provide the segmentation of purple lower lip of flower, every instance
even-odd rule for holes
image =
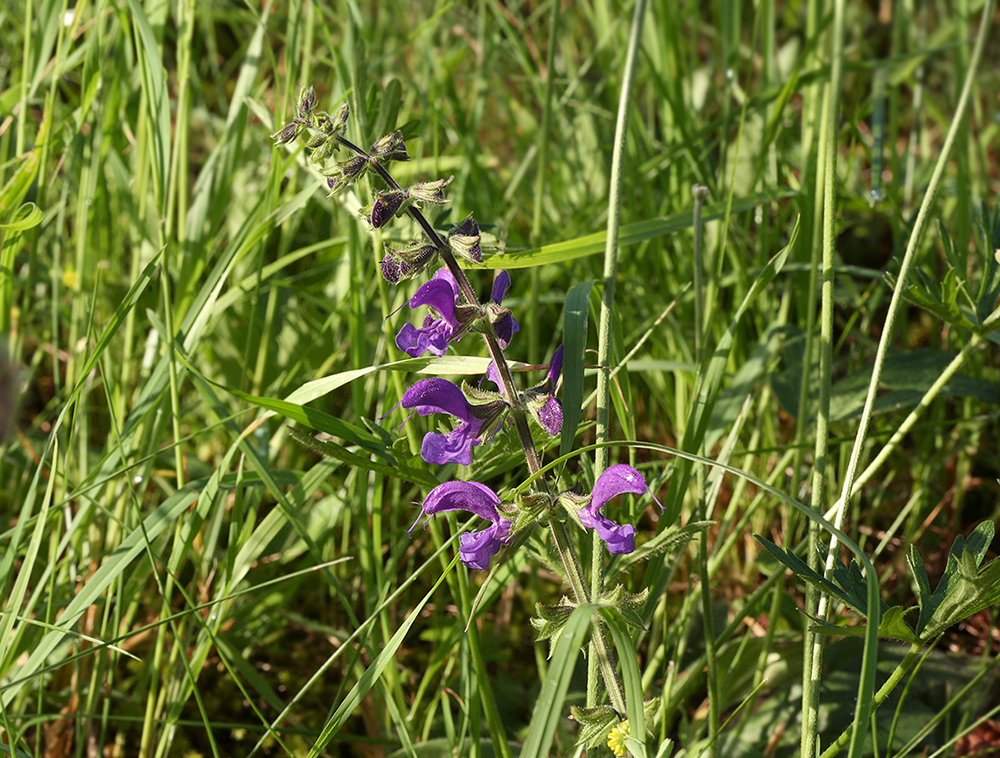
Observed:
[[[455,385],[443,379],[434,377],[416,383],[403,394],[400,403],[401,407],[415,409],[418,414],[424,416],[437,413],[453,415],[461,421],[457,428],[447,434],[428,432],[422,441],[421,456],[427,462],[442,465],[450,462],[471,465],[471,448],[482,443],[480,434],[484,421],[473,415],[472,410],[462,391]]]
[[[640,495],[648,491],[648,487],[642,475],[634,468],[625,464],[617,464],[606,469],[597,479],[588,504],[578,512],[581,523],[586,527],[594,529],[607,544],[609,551],[614,554],[624,554],[633,552],[635,528],[631,525],[619,525],[603,516],[599,511],[610,500],[620,494],[628,493]],[[663,507],[654,494],[653,498],[662,511]]]
[[[460,536],[460,560],[471,568],[482,570],[488,568],[492,556],[497,554],[510,535],[511,522],[499,514],[497,507],[502,501],[490,488],[477,482],[447,482],[436,487],[427,495],[421,509],[421,514],[409,531],[411,532],[424,517],[430,518],[443,511],[464,510],[491,522],[491,526],[478,532],[464,533]]]

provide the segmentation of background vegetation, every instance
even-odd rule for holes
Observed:
[[[352,102],[349,137],[362,145],[402,127],[413,159],[395,173],[402,180],[453,175],[443,225],[471,212],[520,262],[508,302],[523,327],[507,354],[527,364],[543,363],[559,343],[565,293],[578,282],[601,279],[612,143],[632,6],[600,0],[553,2],[229,3],[25,0],[0,7],[0,330],[7,340],[0,392],[0,588],[0,751],[33,756],[423,754],[500,749],[487,740],[472,652],[484,656],[506,739],[518,750],[549,665],[529,623],[536,602],[556,602],[564,588],[525,552],[493,586],[476,630],[464,631],[481,575],[453,564],[455,519],[407,537],[418,503],[434,483],[459,476],[511,487],[522,473],[503,439],[462,471],[427,468],[416,455],[426,421],[389,413],[400,396],[424,361],[375,370],[402,357],[391,342],[413,287],[388,287],[377,275],[383,237],[370,237],[356,211],[367,199],[349,192],[331,201],[301,151],[273,149],[268,135],[285,121],[302,84],[315,84],[322,108]],[[763,266],[799,231],[786,266],[736,323],[721,392],[704,433],[689,443],[808,503],[819,386],[830,387],[828,502],[840,491],[897,267],[949,125],[961,121],[927,229],[917,242],[911,301],[900,315],[863,454],[870,461],[976,331],[961,319],[995,308],[1000,48],[988,45],[966,113],[955,112],[983,6],[975,1],[850,3],[843,23],[845,49],[835,184],[838,196],[832,366],[825,378],[804,348],[819,311],[809,264],[821,244],[823,187],[817,170],[832,21],[822,2],[688,3],[651,2],[644,29],[628,137],[613,353],[616,364],[641,343],[614,383],[614,438],[681,446],[696,395],[691,190],[705,185],[705,345],[718,345]],[[708,553],[692,549],[629,570],[625,585],[653,590],[648,629],[636,638],[646,695],[662,697],[653,734],[696,756],[710,731],[698,575],[710,571],[717,654],[710,679],[726,726],[715,746],[729,756],[798,753],[804,590],[751,537],[756,532],[787,548],[803,545],[806,520],[741,476],[710,478]],[[987,334],[851,501],[845,527],[878,567],[885,601],[913,604],[907,550],[918,545],[934,584],[954,538],[997,516],[998,359],[995,338]],[[993,613],[987,609],[943,634],[910,686],[879,712],[879,750],[898,755],[993,739],[975,720],[998,704],[985,682],[999,651]],[[860,652],[849,640],[828,645],[820,714],[824,745],[852,720]],[[626,446],[614,454],[641,466],[659,496],[690,521],[699,499],[678,481],[674,457]],[[291,426],[331,433],[341,458],[322,458],[290,437]],[[347,696],[387,645],[394,655],[363,698]],[[659,528],[656,511],[627,503],[620,514],[648,537]],[[561,712],[554,750],[571,754],[575,725]],[[579,441],[593,440],[587,405]],[[582,676],[571,682],[570,702],[578,702]]]

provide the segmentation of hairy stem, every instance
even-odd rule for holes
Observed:
[[[541,468],[541,460],[531,434],[526,411],[514,384],[511,371],[492,325],[484,335],[487,348],[500,376],[503,394],[510,406],[515,428],[531,474],[537,474]],[[406,211],[420,227],[432,245],[436,248],[455,280],[463,299],[471,306],[480,307],[480,302],[469,280],[450,247],[418,208],[411,206]],[[369,153],[341,135],[337,135],[337,142],[359,156],[366,158],[371,166],[390,189],[399,191],[403,190],[385,167],[372,159]],[[544,480],[540,478],[541,486],[546,487]]]

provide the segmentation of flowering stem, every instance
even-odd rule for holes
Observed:
[[[609,693],[612,705],[617,712],[623,716],[627,713],[623,687],[611,657],[606,638],[600,623],[595,621],[591,626],[591,650]],[[567,577],[578,604],[586,603],[591,601],[582,570],[563,523],[552,519],[549,523],[555,547],[566,569]]]
[[[495,332],[493,325],[483,335],[490,355],[498,370],[504,395],[510,406],[517,434],[531,474],[537,474],[541,468],[541,460],[533,439],[524,406],[514,385],[512,375]],[[406,213],[419,225],[430,242],[437,250],[451,273],[465,302],[478,308],[480,304],[477,295],[447,242],[443,240],[420,210],[414,206],[409,206]],[[392,190],[401,191],[402,189],[389,172],[379,162],[368,160],[372,167],[387,186]],[[370,154],[341,135],[337,135],[338,143],[360,156],[370,160]],[[544,488],[544,479],[539,479]]]
[[[531,475],[539,475],[542,469],[541,459],[532,436],[525,405],[514,384],[510,367],[505,357],[493,324],[483,334],[488,351],[498,371],[503,394],[507,400],[521,446]],[[450,246],[435,229],[419,209],[411,205],[405,210],[421,228],[429,241],[443,259],[454,279],[462,297],[467,304],[479,308],[481,303]],[[623,718],[627,711],[623,686],[619,679],[607,640],[600,624],[596,622],[592,624],[591,654],[604,679],[612,705]],[[588,590],[581,565],[563,523],[552,520],[550,525],[554,543],[566,570],[566,575],[578,603],[590,602],[593,593]],[[388,171],[365,150],[339,134],[335,137],[339,144],[366,160],[391,191],[403,190]],[[538,477],[539,486],[546,491],[550,490],[544,477]],[[606,286],[611,287],[608,297],[613,297],[613,274]],[[639,0],[639,8],[645,7],[645,0]],[[599,557],[595,557],[594,563],[599,565]],[[599,555],[596,544],[594,556]],[[641,19],[641,11],[636,12]]]

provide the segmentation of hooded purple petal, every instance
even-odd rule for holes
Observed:
[[[438,313],[440,317],[426,316],[423,327],[418,328],[409,323],[404,325],[397,334],[395,342],[399,349],[412,357],[417,357],[426,351],[442,357],[461,326],[456,316],[455,309],[458,299],[458,289],[453,277],[446,267],[436,272],[435,277],[420,287],[409,302],[411,308],[428,306]]]
[[[459,326],[455,314],[455,308],[458,292],[453,279],[445,278],[436,276],[421,286],[410,300],[409,304],[411,308],[415,308],[426,305],[434,309],[446,321],[455,327]]]
[[[648,488],[642,475],[634,468],[625,464],[617,464],[606,469],[598,478],[592,493],[591,502],[588,508],[592,512],[598,511],[611,499],[619,494],[628,493],[640,495],[646,492]],[[654,494],[653,498],[663,511],[663,507]]]
[[[460,388],[444,379],[436,377],[418,381],[403,394],[400,403],[402,407],[415,409],[418,414],[424,416],[436,413],[445,413],[455,416],[463,421],[469,421],[472,417],[470,406]]]
[[[496,507],[502,502],[492,489],[478,482],[468,482],[454,481],[438,485],[426,496],[421,509],[423,514],[430,516],[444,511],[465,510],[496,524],[501,519]]]

